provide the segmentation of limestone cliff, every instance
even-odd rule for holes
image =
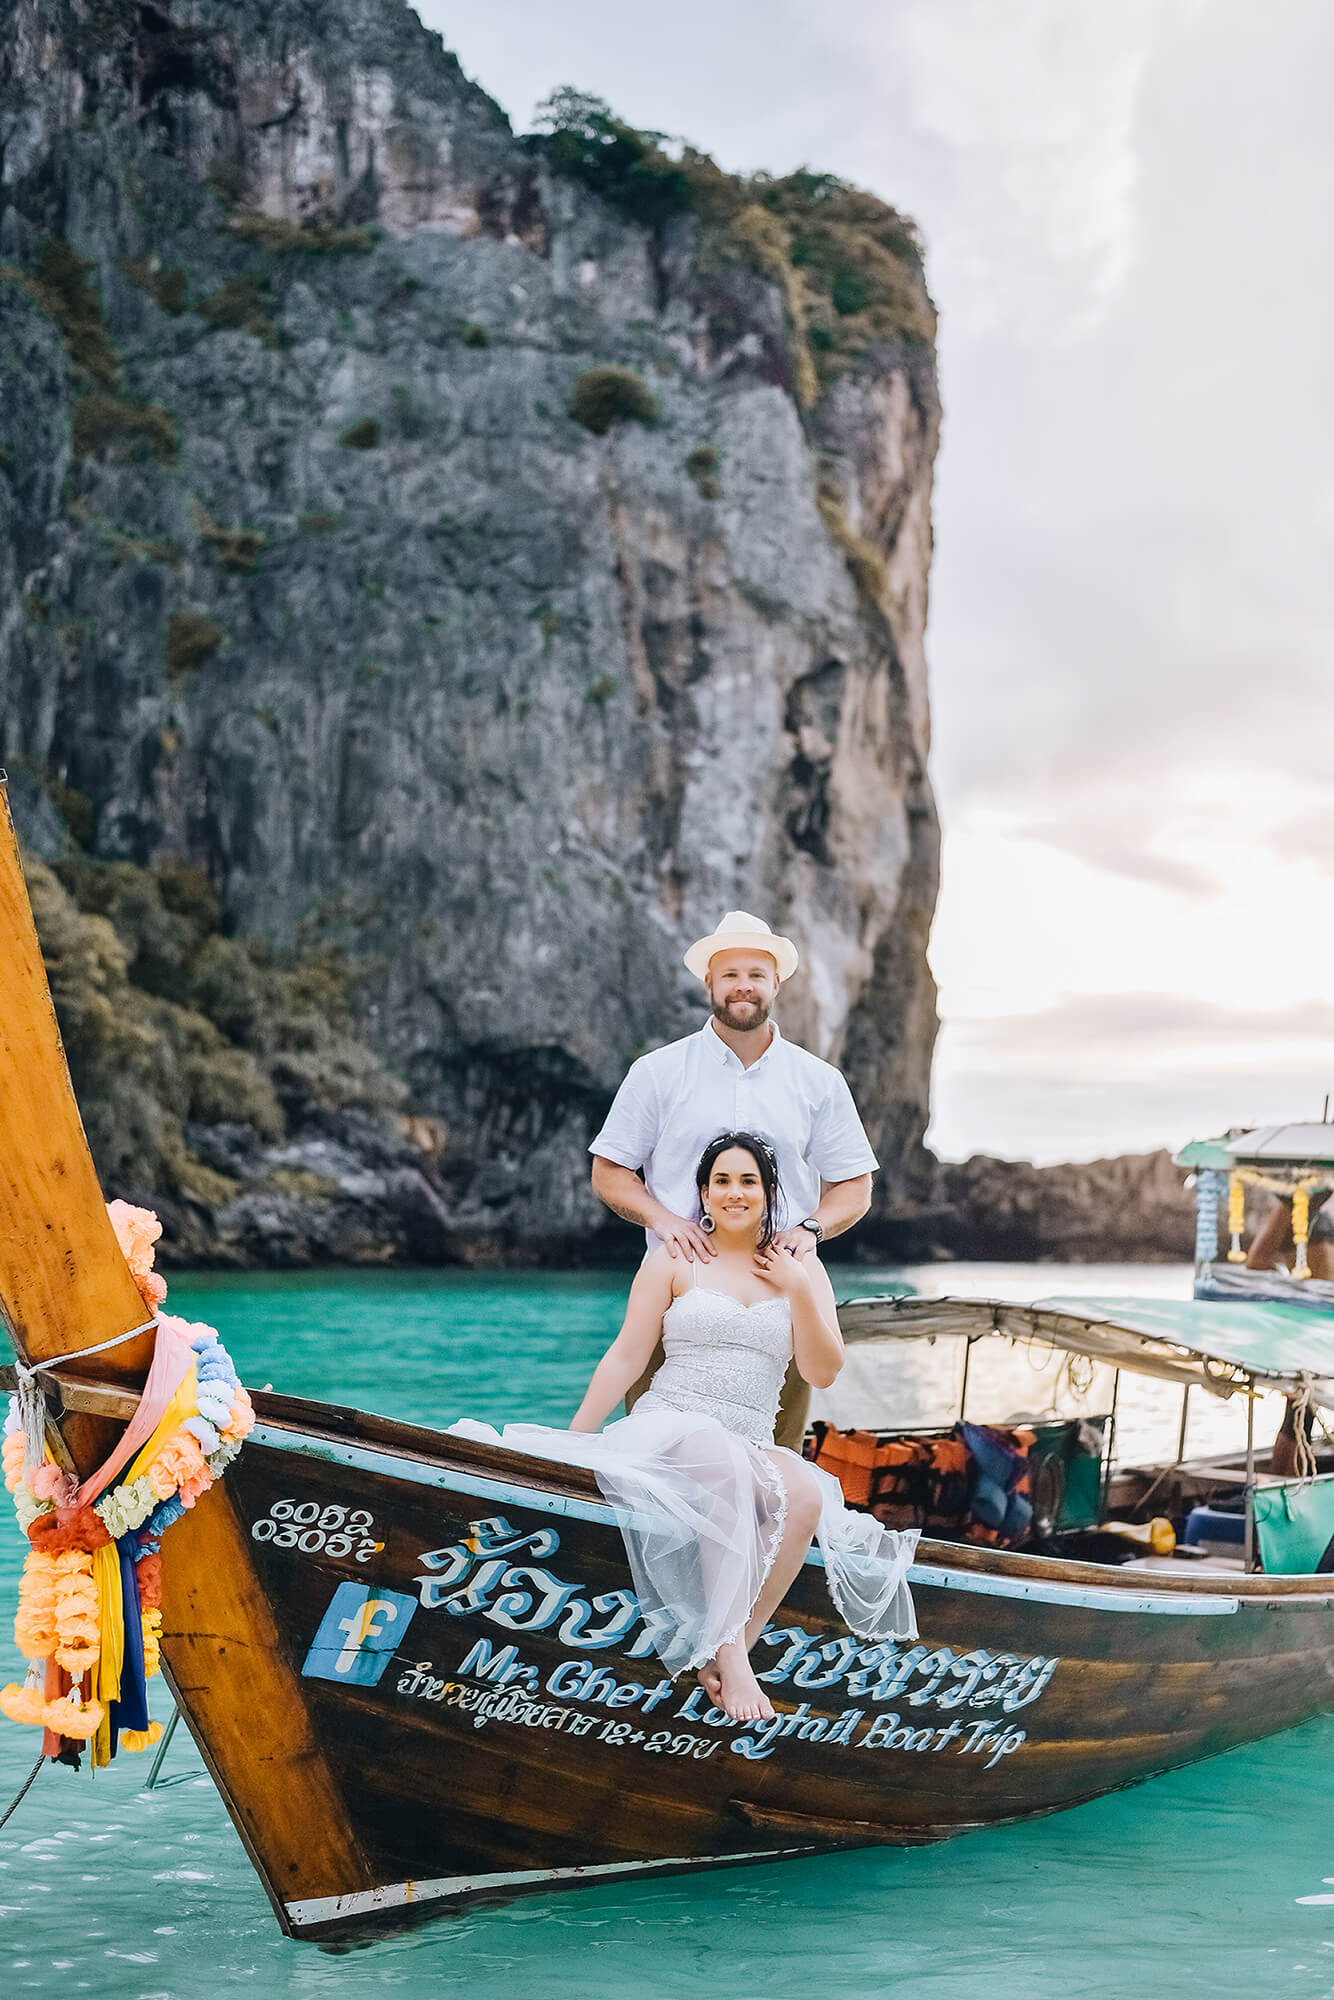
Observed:
[[[1046,1167],[977,1155],[965,1162],[941,1164],[939,1185],[944,1209],[935,1226],[936,1240],[954,1255],[968,1259],[1076,1262],[1122,1262],[1190,1261],[1194,1250],[1193,1199],[1169,1152],[1160,1152]]]
[[[564,98],[544,137],[523,139],[399,0],[16,0],[0,55],[0,754],[29,846],[57,997],[98,1160],[114,1191],[154,1197],[190,1256],[269,1259],[582,1255],[606,1220],[587,1192],[584,1146],[628,1061],[702,1018],[680,952],[729,905],[760,909],[799,940],[806,968],[783,999],[783,1030],[845,1067],[882,1156],[877,1240],[931,1197],[923,1139],[935,1009],[925,952],[938,868],[923,647],[937,422],[932,313],[911,224],[874,199],[815,174],[741,183],[690,151],[677,160],[590,103]]]

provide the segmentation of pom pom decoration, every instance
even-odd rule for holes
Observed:
[[[12,1720],[33,1726],[45,1726],[46,1699],[42,1690],[34,1686],[21,1686],[11,1683],[0,1691],[0,1711]]]
[[[255,1419],[250,1399],[214,1329],[161,1313],[167,1287],[152,1267],[161,1225],[152,1213],[119,1201],[109,1204],[108,1215],[138,1290],[157,1322],[157,1358],[131,1441],[128,1435],[104,1472],[80,1483],[51,1459],[32,1465],[18,1398],[12,1398],[4,1425],[3,1474],[20,1526],[29,1539],[14,1626],[16,1645],[31,1663],[27,1683],[0,1688],[0,1714],[73,1741],[89,1741],[94,1765],[107,1761],[117,1739],[113,1723],[106,1728],[107,1702],[118,1697],[122,1606],[135,1603],[135,1590],[122,1597],[121,1563],[111,1543],[134,1559],[145,1678],[159,1672],[162,1617],[161,1535],[208,1490],[237,1454]],[[161,1725],[152,1722],[146,1731],[122,1730],[118,1738],[127,1750],[140,1751],[161,1738]]]
[[[163,1733],[163,1725],[151,1720],[146,1731],[121,1730],[119,1740],[121,1748],[133,1753],[141,1752],[159,1741]],[[4,1697],[0,1696],[0,1706]]]
[[[149,1552],[139,1559],[136,1573],[141,1609],[145,1612],[161,1608],[161,1557],[155,1552]]]
[[[149,1478],[144,1474],[115,1488],[96,1503],[95,1511],[110,1537],[116,1540],[140,1527],[159,1503],[156,1490]]]
[[[68,1696],[45,1704],[40,1718],[44,1726],[61,1736],[74,1740],[87,1740],[94,1735],[104,1719],[105,1711],[102,1704],[95,1702],[83,1707]]]
[[[29,1539],[34,1548],[39,1548],[53,1556],[70,1551],[91,1551],[108,1543],[112,1538],[102,1520],[92,1507],[84,1505],[70,1508],[59,1507],[35,1520],[29,1531]]]

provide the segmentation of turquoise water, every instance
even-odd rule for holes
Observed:
[[[436,1922],[350,1951],[283,1941],[218,1798],[183,1731],[174,1739],[160,1789],[143,1792],[149,1760],[124,1758],[96,1778],[47,1767],[0,1836],[0,1995],[89,1993],[124,2000],[178,2000],[239,1989],[270,1995],[467,1995],[469,2000],[694,2000],[803,2000],[912,1991],[923,2000],[971,2000],[1023,1991],[1048,2000],[1255,1994],[1334,1999],[1334,1718],[1053,1818],[920,1850],[877,1851],[543,1897]],[[248,1382],[439,1423],[460,1414],[564,1421],[618,1316],[626,1281],[613,1275],[338,1274],[177,1279],[170,1306],[217,1324]],[[1069,1272],[949,1268],[950,1289],[1016,1295],[1072,1289]],[[0,1802],[7,1803],[35,1756],[36,1735],[0,1721]],[[16,1531],[0,1531],[0,1599],[6,1624],[22,1547]],[[1162,1271],[1082,1280],[1081,1289],[1177,1289]],[[856,1271],[843,1292],[875,1290],[884,1274]],[[0,1661],[6,1678],[22,1665],[4,1633]],[[1175,1403],[1168,1391],[1161,1422],[1174,1437]],[[156,1713],[170,1712],[160,1682]]]

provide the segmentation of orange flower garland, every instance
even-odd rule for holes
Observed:
[[[162,1613],[158,1608],[141,1612],[141,1622],[144,1652],[144,1670],[146,1679],[160,1672],[160,1644],[162,1621]]]
[[[161,1225],[156,1215],[118,1199],[108,1204],[108,1213],[119,1244],[146,1305],[154,1312],[163,1303],[167,1292],[166,1282],[153,1270],[155,1255],[154,1246],[161,1236]]]
[[[51,1656],[56,1644],[56,1606],[54,1557],[33,1547],[25,1558],[14,1625],[15,1643],[26,1659],[41,1662]]]
[[[158,1322],[158,1338],[182,1341],[194,1353],[169,1408],[176,1428],[154,1434],[151,1460],[130,1460],[135,1476],[111,1485],[90,1504],[75,1505],[79,1480],[51,1461],[26,1467],[22,1407],[12,1398],[2,1455],[4,1481],[29,1542],[14,1625],[16,1644],[31,1663],[25,1685],[0,1688],[0,1712],[18,1722],[43,1727],[68,1740],[90,1741],[94,1765],[114,1754],[115,1733],[104,1729],[107,1699],[116,1699],[117,1672],[102,1660],[103,1618],[108,1619],[107,1657],[117,1660],[122,1599],[119,1569],[113,1557],[93,1554],[118,1544],[122,1556],[134,1556],[145,1679],[159,1672],[162,1629],[160,1539],[167,1526],[195,1503],[237,1454],[255,1419],[249,1398],[214,1330],[160,1314],[167,1286],[152,1268],[161,1225],[149,1212],[120,1201],[109,1204],[108,1215],[139,1292]],[[119,1729],[119,1745],[139,1752],[162,1737],[161,1725],[152,1721],[145,1730]],[[47,1696],[67,1682],[68,1693]]]
[[[72,1548],[53,1559],[55,1578],[55,1622],[57,1643],[53,1657],[77,1681],[96,1664],[100,1653],[100,1626],[97,1589],[93,1574],[92,1553]]]

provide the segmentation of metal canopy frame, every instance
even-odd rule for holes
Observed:
[[[1098,1312],[1093,1300],[1088,1313],[1052,1303],[1019,1304],[1012,1301],[878,1296],[851,1300],[839,1305],[839,1322],[845,1341],[853,1343],[960,1337],[970,1341],[989,1335],[1075,1352],[1128,1371],[1190,1387],[1199,1386],[1221,1399],[1245,1392],[1256,1382],[1292,1394],[1307,1391],[1314,1402],[1334,1407],[1334,1376],[1315,1375],[1299,1368],[1266,1369],[1251,1360],[1227,1359],[1158,1335],[1149,1334]]]

